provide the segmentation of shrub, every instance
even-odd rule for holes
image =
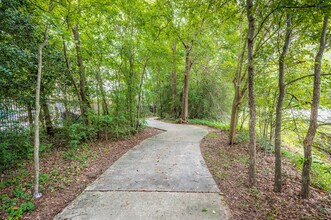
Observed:
[[[29,158],[32,154],[33,152],[33,148],[30,135],[28,131],[23,131],[20,133],[13,132],[7,131],[1,131],[0,134],[0,172],[1,172],[6,169],[10,168],[14,166],[18,163],[20,159],[25,159]]]

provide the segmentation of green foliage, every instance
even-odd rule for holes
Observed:
[[[218,138],[218,137],[217,133],[213,132],[209,132],[205,137],[206,138],[215,139],[213,138]]]
[[[76,147],[84,141],[95,139],[96,133],[95,127],[91,126],[85,126],[84,124],[80,123],[74,123],[68,128],[69,142],[69,146],[72,147]]]
[[[0,173],[4,170],[12,167],[19,163],[20,159],[25,159],[29,158],[32,154],[33,150],[33,146],[31,144],[31,138],[29,133],[24,131],[20,133],[13,132],[9,131],[3,131],[1,132],[0,133]]]
[[[33,211],[35,209],[35,205],[32,201],[32,195],[29,193],[24,192],[21,188],[17,188],[15,189],[13,197],[9,197],[9,195],[5,194],[1,195],[0,197],[1,201],[1,205],[0,208],[5,211],[8,215],[7,214],[7,219],[20,219],[25,212]]]
[[[236,137],[236,142],[240,143],[249,141],[249,132],[245,130],[241,130],[243,131],[240,131]]]
[[[321,161],[313,157],[311,173],[312,174],[311,179],[311,184],[315,186],[328,191],[331,191],[331,164],[328,162]],[[301,170],[303,166],[303,155],[299,153],[292,152],[288,150],[284,149],[282,149],[282,155],[290,160],[297,168]]]
[[[205,120],[206,119],[189,119],[189,123],[193,124],[197,124],[204,125],[215,128],[226,131],[227,130],[229,130],[229,125],[227,124],[225,124],[221,122]]]
[[[259,143],[261,148],[268,152],[272,152],[274,150],[274,146],[271,142],[270,144],[270,140],[267,139],[262,136],[258,136],[257,141],[258,139],[258,143]]]

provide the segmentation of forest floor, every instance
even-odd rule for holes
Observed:
[[[310,187],[311,195],[310,200],[302,200],[300,197],[300,186],[301,172],[292,164],[287,159],[283,159],[282,167],[283,171],[283,193],[273,193],[274,165],[274,154],[266,152],[258,145],[257,154],[257,183],[255,188],[248,188],[248,177],[249,153],[247,143],[242,143],[229,146],[227,142],[227,132],[217,130],[213,130],[201,141],[201,150],[208,167],[219,187],[232,214],[232,219],[330,219],[331,213],[331,194],[322,190]]]
[[[146,128],[128,139],[115,141],[98,141],[89,145],[73,151],[63,148],[54,148],[45,155],[41,155],[40,168],[40,190],[42,193],[42,197],[34,201],[28,198],[31,193],[33,176],[33,166],[32,162],[28,162],[22,163],[21,167],[1,175],[0,196],[0,219],[7,219],[10,212],[12,217],[26,219],[40,219],[44,220],[51,219],[73,200],[92,182],[119,158],[129,150],[145,139],[160,133],[162,131],[152,128]],[[32,201],[34,204],[35,208],[31,207]]]

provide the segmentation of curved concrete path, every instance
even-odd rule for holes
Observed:
[[[118,220],[177,219],[227,219],[226,210],[222,203],[218,188],[207,168],[200,152],[199,142],[208,132],[204,129],[187,125],[169,124],[152,119],[148,119],[148,126],[165,130],[165,132],[150,138],[142,142],[120,158],[67,207],[55,217],[56,220],[63,219],[114,219]]]

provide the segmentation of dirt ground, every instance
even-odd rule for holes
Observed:
[[[283,193],[277,193],[273,192],[274,167],[274,154],[263,151],[259,146],[257,152],[257,185],[253,188],[248,188],[248,172],[249,156],[247,143],[242,143],[231,146],[227,145],[227,132],[213,130],[201,141],[201,150],[208,167],[224,196],[224,198],[230,209],[232,214],[232,219],[315,219],[331,219],[331,197],[330,193],[311,187],[311,196],[309,200],[302,200],[300,197],[300,178],[301,174],[295,166],[285,159],[283,159],[282,170],[283,168]]]
[[[22,219],[39,219],[44,220],[51,219],[65,207],[92,182],[119,158],[129,150],[145,139],[162,132],[152,128],[146,128],[128,139],[115,141],[98,141],[94,143],[90,143],[87,147],[77,150],[77,152],[69,152],[64,149],[54,149],[46,155],[41,155],[40,168],[40,189],[42,192],[42,198],[34,200],[35,206],[34,210],[23,214]],[[19,183],[11,185],[7,187],[2,187],[0,190],[1,195],[7,194],[13,196],[13,192],[17,189],[17,185],[23,186],[22,192],[30,192],[33,178],[33,168],[31,162],[27,162],[24,167],[16,170],[12,170],[10,174],[3,174],[1,180],[6,182],[6,177],[11,178],[20,175],[23,168],[25,176],[20,179]],[[7,215],[2,208],[0,213],[1,219],[6,219]],[[21,204],[12,204],[18,206]]]

